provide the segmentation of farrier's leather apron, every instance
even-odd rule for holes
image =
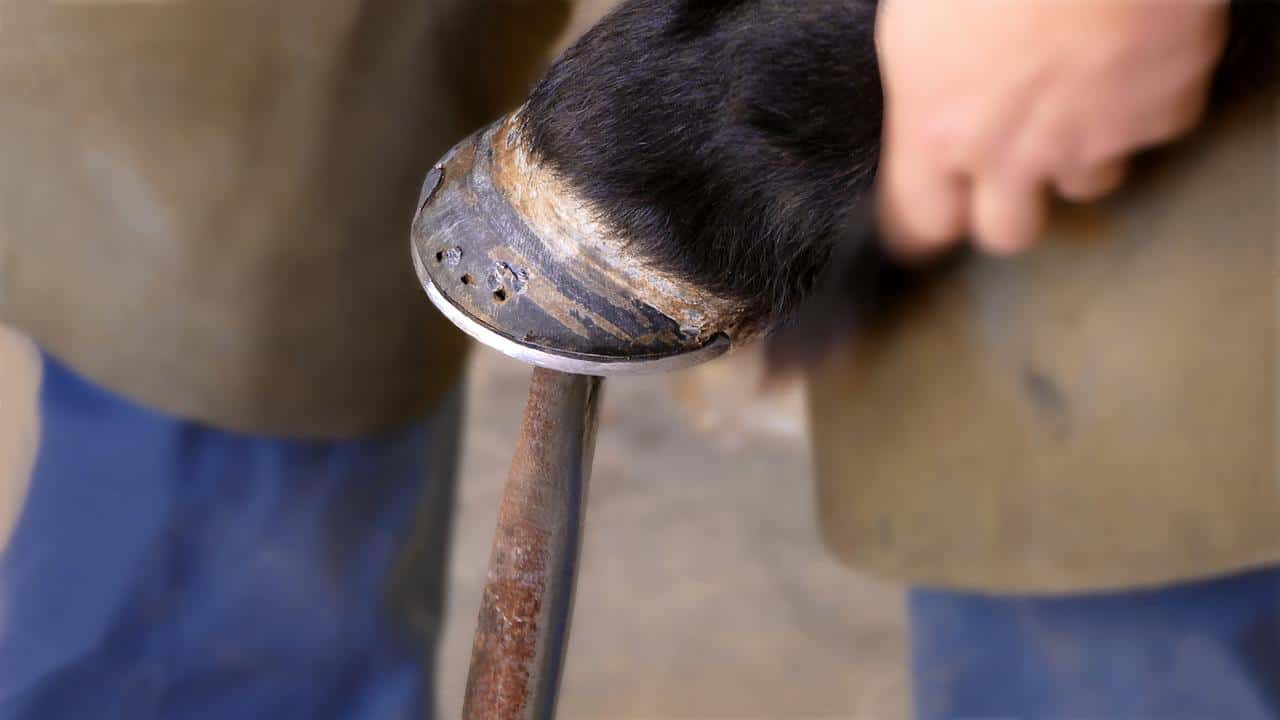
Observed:
[[[158,0],[79,0],[75,2],[0,0],[0,320],[18,327],[79,373],[134,401],[192,420],[254,434],[325,438],[365,435],[416,420],[459,380],[463,340],[425,301],[409,261],[407,237],[423,175],[452,143],[517,103],[548,60],[552,44],[568,18],[569,0]]]
[[[1072,591],[1153,585],[1280,562],[1280,476],[1277,472],[1277,212],[1278,122],[1275,98],[1263,97],[1213,119],[1197,136],[1135,175],[1124,193],[1098,207],[1061,213],[1041,248],[1018,260],[978,259],[967,264],[914,312],[892,337],[855,359],[844,357],[810,378],[821,525],[831,549],[854,567],[910,583],[991,591]]]

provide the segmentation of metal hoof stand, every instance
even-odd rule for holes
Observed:
[[[416,271],[431,301],[462,330],[481,343],[535,367],[523,422],[501,505],[471,659],[463,716],[475,720],[549,719],[554,716],[570,623],[603,376],[665,372],[692,366],[725,354],[731,342],[714,313],[702,314],[699,292],[641,270],[636,260],[620,253],[617,239],[586,232],[565,208],[564,192],[526,163],[508,118],[456,146],[428,175],[413,227],[412,252]]]

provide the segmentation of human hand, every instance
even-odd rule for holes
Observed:
[[[1093,200],[1110,193],[1123,182],[1128,157],[1139,150],[1169,142],[1192,130],[1202,115],[1213,73],[1227,41],[1229,0],[883,0],[876,32],[886,100],[884,155],[880,179],[880,211],[891,248],[905,257],[929,255],[969,235],[983,249],[1004,255],[1032,245],[1043,224],[1050,191],[1075,202]]]

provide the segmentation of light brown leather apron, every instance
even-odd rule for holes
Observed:
[[[1280,562],[1280,484],[1277,473],[1277,110],[1274,98],[1261,98],[1213,119],[1197,136],[1136,175],[1124,193],[1099,207],[1061,212],[1041,248],[1018,260],[975,259],[950,278],[883,344],[837,361],[810,379],[821,520],[829,547],[854,567],[909,583],[990,591],[1075,591],[1155,585]]]

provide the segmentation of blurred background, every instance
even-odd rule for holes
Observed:
[[[261,703],[269,696],[308,720],[337,703],[399,714],[417,692],[421,656],[380,620],[386,567],[419,488],[442,493],[452,431],[461,429],[462,451],[435,681],[438,717],[459,716],[499,504],[528,394],[530,368],[477,346],[466,365],[464,418],[421,380],[456,380],[457,336],[423,332],[434,319],[401,251],[363,252],[366,237],[402,238],[404,218],[386,210],[417,198],[421,173],[456,137],[510,108],[492,96],[524,94],[523,70],[560,28],[567,4],[343,0],[282,3],[88,2],[37,4],[0,0],[0,141],[0,169],[0,292],[0,583],[0,718],[169,717],[163,703],[207,717],[282,717]],[[610,379],[604,390],[560,719],[906,720],[912,713],[903,589],[841,564],[822,542],[809,438],[816,434],[827,533],[851,562],[923,586],[979,589],[912,595],[921,717],[1053,717],[1239,720],[1280,717],[1280,493],[1276,493],[1276,251],[1279,113],[1266,95],[1209,113],[1201,142],[1136,163],[1123,193],[1100,204],[1058,209],[1037,253],[1006,261],[975,257],[940,286],[926,288],[891,353],[815,375],[812,399],[799,384],[765,386],[758,347],[677,375]],[[557,53],[613,6],[614,0],[570,0],[576,9]],[[408,585],[420,635],[436,640],[435,596]],[[424,511],[411,539],[434,552],[444,522]],[[1280,77],[1244,52],[1222,67],[1263,79]],[[1276,5],[1237,2],[1233,14],[1270,7],[1271,24],[1233,21],[1233,28],[1280,28]],[[434,585],[441,567],[434,555],[412,568]],[[1076,23],[1033,22],[1087,38]],[[800,17],[810,5],[767,3]],[[1035,711],[990,711],[1009,702]]]
[[[754,356],[744,355],[671,377],[611,379],[606,388],[587,513],[583,557],[561,704],[561,718],[846,718],[889,720],[908,717],[904,637],[899,590],[841,567],[819,543],[798,391],[758,396],[746,380],[759,371]],[[514,445],[528,382],[529,368],[484,349],[477,353],[468,385],[466,431],[455,528],[446,637],[440,653],[441,717],[452,717],[459,709],[500,495]]]
[[[692,371],[663,377],[612,379],[607,383],[591,488],[571,643],[560,704],[562,718],[776,718],[897,720],[908,716],[904,629],[899,589],[841,567],[820,545],[810,473],[802,389],[797,386],[760,391],[760,359],[749,351]],[[467,389],[466,427],[454,538],[447,629],[440,657],[441,717],[454,716],[459,709],[497,510],[526,396],[529,368],[484,349],[476,350]],[[609,0],[580,0],[566,43],[615,4]]]

